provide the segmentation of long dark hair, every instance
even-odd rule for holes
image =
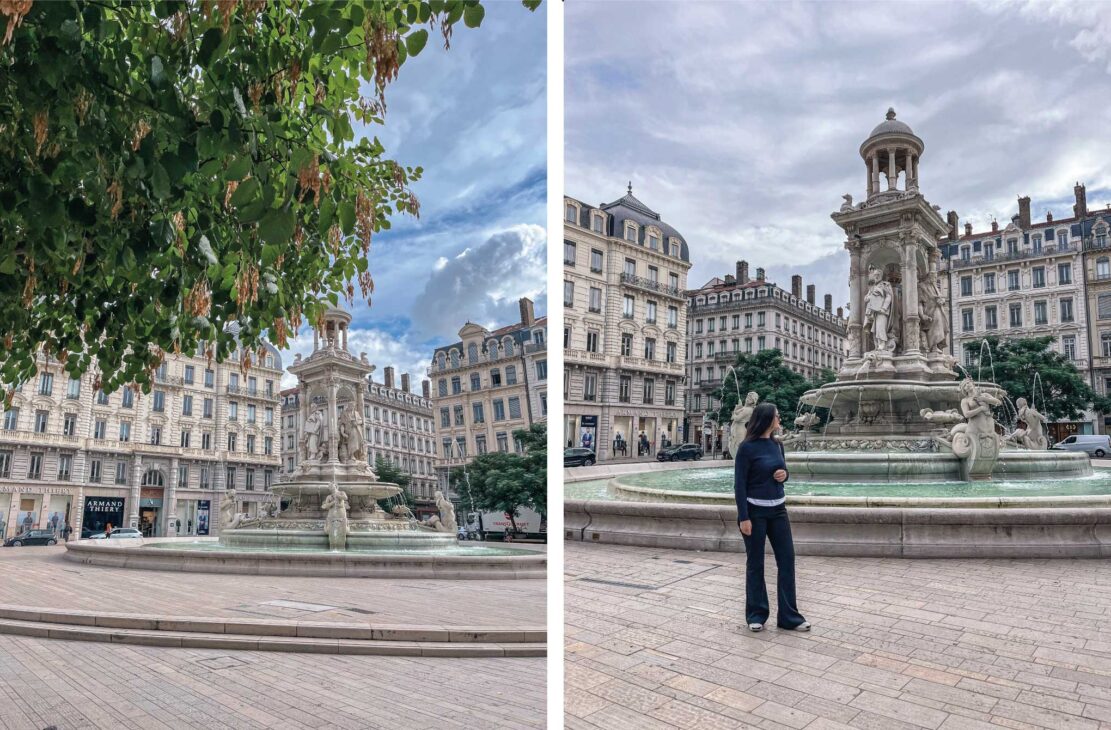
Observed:
[[[771,426],[775,418],[778,409],[774,403],[765,401],[757,405],[754,409],[746,426],[746,433],[743,442],[747,442],[755,439],[762,438]]]

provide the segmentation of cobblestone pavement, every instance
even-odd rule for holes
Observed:
[[[339,728],[343,729],[457,727],[543,728],[545,719],[545,659],[431,659],[151,648],[86,642],[57,641],[0,636],[0,727],[9,730],[111,728],[154,730],[189,728],[249,730],[255,728]]]
[[[64,546],[0,549],[0,603],[47,608],[184,616],[354,622],[361,621],[378,624],[439,624],[487,626],[542,626],[545,618],[545,580],[505,580],[475,581],[274,577],[150,571],[87,566],[64,560]]]
[[[566,543],[565,547],[566,607],[566,725],[570,728],[741,728],[829,730],[987,730],[991,728],[1097,730],[1111,727],[1111,562],[1094,560],[919,560],[801,557],[798,562],[799,608],[814,625],[807,635],[770,628],[756,635],[744,628],[743,555]],[[775,562],[769,555],[767,578],[774,608]]]

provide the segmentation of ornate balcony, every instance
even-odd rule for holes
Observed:
[[[676,299],[683,300],[687,298],[684,290],[678,288],[665,285],[660,282],[626,273],[620,274],[620,282],[624,285]]]

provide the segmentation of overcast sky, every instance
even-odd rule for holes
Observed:
[[[734,270],[734,261],[745,258],[786,289],[794,272],[817,285],[818,301],[831,292],[836,306],[847,302],[847,261],[841,230],[828,218],[848,192],[859,202],[865,195],[866,171],[857,149],[890,106],[926,142],[919,175],[923,194],[944,213],[953,208],[978,231],[989,227],[993,215],[1005,224],[1017,210],[1017,196],[1031,195],[1033,218],[1071,216],[1074,182],[1086,182],[1090,209],[1111,202],[1111,104],[1111,3],[1053,2],[1024,3],[706,2],[638,2],[591,2],[566,2],[565,174],[567,194],[595,205],[620,198],[631,178],[635,195],[687,238],[693,264],[688,283],[691,289]]]
[[[377,367],[376,380],[388,364],[413,375],[413,390],[418,391],[434,347],[457,340],[459,330],[468,319],[491,328],[519,321],[518,297],[533,297],[538,315],[546,311],[545,213],[546,183],[546,24],[544,11],[530,12],[518,2],[486,2],[486,18],[478,30],[456,26],[450,49],[445,51],[437,31],[421,54],[403,64],[399,77],[386,91],[386,127],[356,128],[356,132],[380,138],[388,156],[404,165],[424,167],[423,179],[413,187],[421,205],[421,218],[392,217],[393,230],[375,235],[369,261],[376,287],[372,308],[356,298],[348,347],[356,354],[364,351]],[[312,345],[312,332],[306,326],[283,357],[288,366],[296,353],[308,354]],[[287,374],[282,385],[292,386],[297,380]]]

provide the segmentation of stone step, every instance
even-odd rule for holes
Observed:
[[[173,616],[38,608],[0,604],[0,621],[81,628],[186,634],[193,633],[242,638],[253,641],[256,637],[361,642],[396,642],[454,644],[545,644],[547,631],[541,627],[471,627],[436,625],[377,625],[357,623],[297,621]]]
[[[0,634],[75,641],[90,641],[148,646],[253,651],[268,651],[360,655],[379,655],[431,657],[546,657],[546,644],[542,642],[498,642],[370,640],[311,637],[235,634],[163,629],[150,630],[10,619],[0,619]]]

